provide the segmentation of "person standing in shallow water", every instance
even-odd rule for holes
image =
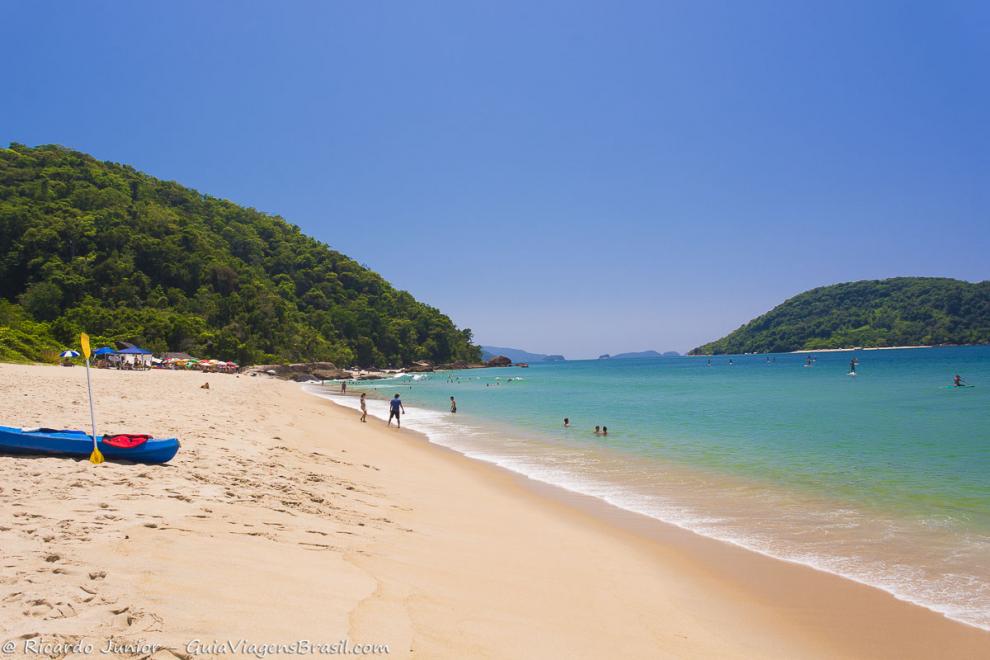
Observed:
[[[570,426],[569,418],[567,418],[565,417],[563,421],[563,427],[565,428],[569,428]]]
[[[450,412],[452,413],[456,413],[457,411],[457,407],[456,402],[454,396],[450,396]]]
[[[389,403],[390,403],[390,412],[387,426],[391,426],[392,419],[395,418],[398,429],[401,428],[400,414],[404,414],[405,412],[399,395],[397,392]]]
[[[360,407],[362,415],[359,421],[366,422],[367,412],[366,394],[362,393],[360,397]]]

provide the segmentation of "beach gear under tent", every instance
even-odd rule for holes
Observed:
[[[132,345],[123,349],[116,351],[116,355],[123,356],[123,360],[130,364],[140,364],[146,367],[150,366],[151,358],[153,351]]]

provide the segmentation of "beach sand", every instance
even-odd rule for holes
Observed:
[[[431,445],[415,432],[387,429],[379,419],[362,425],[355,413],[303,392],[298,385],[269,379],[161,371],[147,373],[94,371],[98,431],[141,432],[180,437],[183,447],[171,464],[156,466],[0,456],[0,643],[14,639],[21,656],[26,643],[87,643],[98,653],[109,644],[131,644],[136,657],[217,657],[208,644],[340,643],[388,645],[389,657],[450,658],[569,657],[990,658],[990,635],[845,579],[768,558],[533,482]],[[0,425],[89,428],[82,368],[0,365]]]

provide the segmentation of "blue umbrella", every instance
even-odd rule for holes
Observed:
[[[80,356],[79,352],[72,350],[66,350],[60,354],[60,357],[65,358],[75,358]]]

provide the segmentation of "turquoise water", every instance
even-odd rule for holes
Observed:
[[[990,630],[990,347],[945,348],[819,353],[810,368],[805,354],[742,356],[697,357],[534,364],[530,367],[410,375],[358,385],[384,397],[399,391],[410,413],[406,422],[437,442],[541,480],[601,498],[616,505],[778,557],[807,564],[876,586],[965,622]],[[977,387],[960,389],[949,387],[956,372]],[[595,424],[609,427],[607,438],[592,434]],[[856,377],[847,375],[853,354],[859,361]],[[447,413],[451,394],[457,398],[458,415]],[[374,402],[372,413],[382,415],[384,403]],[[569,417],[573,428],[562,429],[562,418]]]

